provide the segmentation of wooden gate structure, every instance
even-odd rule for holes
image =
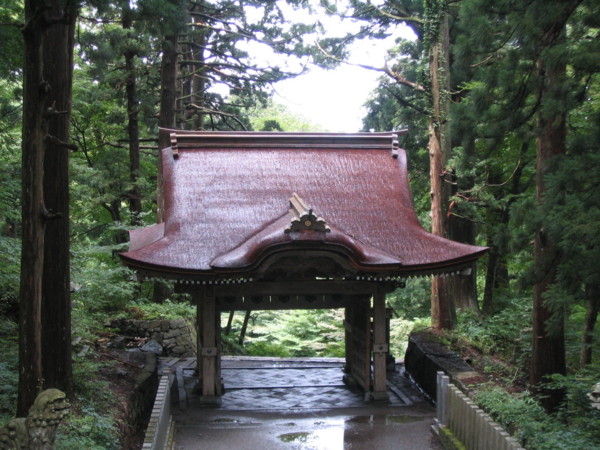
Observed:
[[[386,357],[389,345],[386,329],[386,294],[396,289],[407,277],[435,274],[456,274],[470,267],[487,249],[454,242],[429,233],[420,226],[415,213],[409,188],[406,154],[398,145],[398,137],[404,132],[339,134],[330,133],[188,132],[171,130],[171,146],[162,151],[160,204],[164,204],[163,223],[130,231],[130,249],[121,255],[123,262],[145,279],[164,279],[172,281],[180,292],[189,292],[197,307],[199,388],[204,402],[218,402],[222,392],[220,370],[220,312],[236,310],[283,310],[345,308],[346,367],[351,377],[374,399],[386,399]]]

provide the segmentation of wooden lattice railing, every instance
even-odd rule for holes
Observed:
[[[489,415],[479,408],[458,388],[450,382],[449,377],[442,372],[438,372],[437,379],[437,417],[433,426],[433,431],[440,439],[446,448],[465,448],[469,450],[523,450],[516,440],[509,435],[503,428],[492,420]]]
[[[171,449],[173,446],[173,423],[171,411],[172,390],[177,388],[174,374],[167,368],[161,377],[149,423],[142,448],[142,450],[156,450]]]

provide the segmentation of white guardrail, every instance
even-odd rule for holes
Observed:
[[[442,372],[437,372],[437,417],[433,426],[433,431],[440,439],[446,448],[474,450],[525,450],[502,427],[495,422],[454,385],[450,382],[449,377]]]
[[[154,404],[149,423],[146,432],[142,450],[161,450],[173,448],[173,422],[171,412],[171,394],[175,380],[175,376],[169,369],[165,369],[160,379]]]

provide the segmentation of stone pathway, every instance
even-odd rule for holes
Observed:
[[[220,407],[202,407],[193,392],[195,381],[193,374],[195,360],[183,360],[179,362],[186,387],[185,400],[180,406],[172,405],[176,428],[175,448],[179,450],[202,449],[216,450],[220,449],[259,450],[282,449],[408,449],[439,449],[429,430],[435,411],[403,375],[402,365],[397,365],[397,371],[388,375],[389,402],[368,402],[361,390],[352,390],[342,382],[343,359],[297,359],[237,358],[223,358],[222,369],[225,390]]]

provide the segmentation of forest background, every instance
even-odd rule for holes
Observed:
[[[600,376],[597,358],[600,273],[596,264],[600,256],[600,105],[599,101],[600,41],[600,4],[591,0],[542,1],[431,0],[316,2],[298,0],[257,2],[161,0],[73,2],[75,1],[8,1],[0,7],[0,174],[1,178],[0,289],[0,411],[5,422],[17,409],[21,415],[41,382],[64,389],[76,402],[76,414],[60,441],[62,448],[119,448],[116,428],[92,375],[101,363],[89,357],[72,357],[71,336],[95,343],[108,316],[168,317],[194,314],[184,299],[171,294],[169,285],[138,283],[115,256],[127,247],[127,229],[159,221],[161,208],[156,196],[158,149],[170,145],[157,127],[217,130],[322,131],[310,118],[299,118],[271,100],[274,85],[315,65],[334,69],[348,60],[349,44],[365,38],[386,40],[401,23],[414,31],[415,40],[396,39],[387,51],[386,65],[373,66],[371,61],[353,63],[382,75],[368,102],[362,129],[380,131],[409,128],[401,145],[408,150],[414,204],[424,226],[453,239],[490,247],[489,254],[470,275],[447,280],[408,279],[405,287],[387,298],[396,315],[392,325],[396,355],[401,357],[408,332],[415,326],[437,329],[448,343],[476,350],[478,365],[508,391],[482,387],[479,402],[517,434],[528,448],[597,448],[600,417],[586,396]],[[238,341],[243,318],[236,316],[231,335],[223,337],[233,352],[298,356],[340,355],[341,318],[334,310],[288,314],[253,313],[243,347]],[[324,18],[334,16],[348,33],[332,35]]]

